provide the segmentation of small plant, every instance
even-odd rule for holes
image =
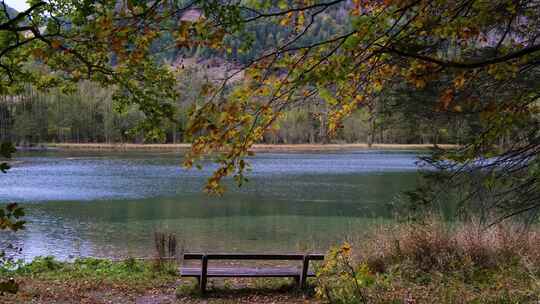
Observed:
[[[33,261],[21,268],[21,271],[36,274],[38,273],[49,272],[61,269],[64,266],[62,262],[57,261],[54,257],[50,256],[44,257],[36,257]]]
[[[135,258],[131,257],[126,259],[123,261],[123,264],[128,271],[140,271],[141,269],[140,265]]]
[[[361,303],[369,303],[364,290],[375,284],[376,280],[376,276],[371,272],[367,264],[363,263],[356,265],[353,261],[351,255],[352,251],[350,243],[345,243],[343,246],[331,249],[325,259],[325,263],[319,270],[317,274],[318,284],[316,291],[317,296],[328,302],[344,304]]]
[[[187,296],[196,296],[194,297],[202,296],[201,292],[196,281],[195,280],[191,280],[187,281],[184,280],[182,283],[177,286],[176,291],[175,293],[177,298],[179,298]]]
[[[154,235],[155,253],[156,256],[155,261],[155,266],[156,270],[161,271],[171,268],[171,262],[175,262],[177,258],[177,249],[178,247],[176,237],[174,234],[155,231]]]

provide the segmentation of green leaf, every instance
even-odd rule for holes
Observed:
[[[338,103],[338,101],[333,95],[330,91],[325,88],[321,87],[318,88],[319,92],[319,96],[330,105],[333,106],[337,105]]]

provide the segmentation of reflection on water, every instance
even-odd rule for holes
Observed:
[[[12,171],[6,175],[0,175],[0,202],[25,201],[29,223],[27,230],[21,233],[0,236],[0,240],[14,242],[24,247],[24,255],[27,259],[37,255],[54,255],[60,258],[75,256],[144,256],[152,253],[152,231],[159,230],[174,232],[188,250],[229,251],[292,251],[308,248],[324,250],[350,232],[391,216],[391,203],[399,192],[413,187],[416,179],[415,153],[368,152],[327,154],[260,154],[251,160],[253,167],[248,184],[240,189],[231,184],[227,193],[222,197],[210,197],[200,192],[211,171],[211,166],[201,170],[184,170],[179,166],[182,156],[171,153],[75,153],[47,152],[21,155]]]

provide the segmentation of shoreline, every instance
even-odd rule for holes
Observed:
[[[341,151],[372,150],[429,150],[435,146],[432,144],[374,144],[370,147],[365,143],[356,143],[354,144],[256,144],[249,150],[255,152],[318,152]],[[151,150],[174,151],[182,151],[190,149],[191,145],[186,143],[182,144],[117,144],[95,143],[60,143],[58,144],[51,143],[47,144],[43,144],[44,149],[73,150],[78,150],[82,151],[87,150],[99,150],[120,151],[139,150],[146,151]],[[450,144],[441,144],[436,146],[443,149],[450,149],[458,147],[458,145]],[[25,148],[20,149],[25,151]]]

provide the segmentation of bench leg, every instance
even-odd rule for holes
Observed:
[[[305,255],[303,258],[302,269],[302,271],[300,275],[299,288],[301,289],[305,289],[306,287],[308,273],[309,263],[309,256]]]
[[[199,283],[200,289],[201,294],[204,294],[206,291],[207,279],[208,259],[208,258],[205,254],[202,258],[201,269],[201,275],[199,279]]]
[[[200,291],[201,294],[204,294],[206,291],[207,280],[206,277],[204,279],[202,276],[198,278]]]

